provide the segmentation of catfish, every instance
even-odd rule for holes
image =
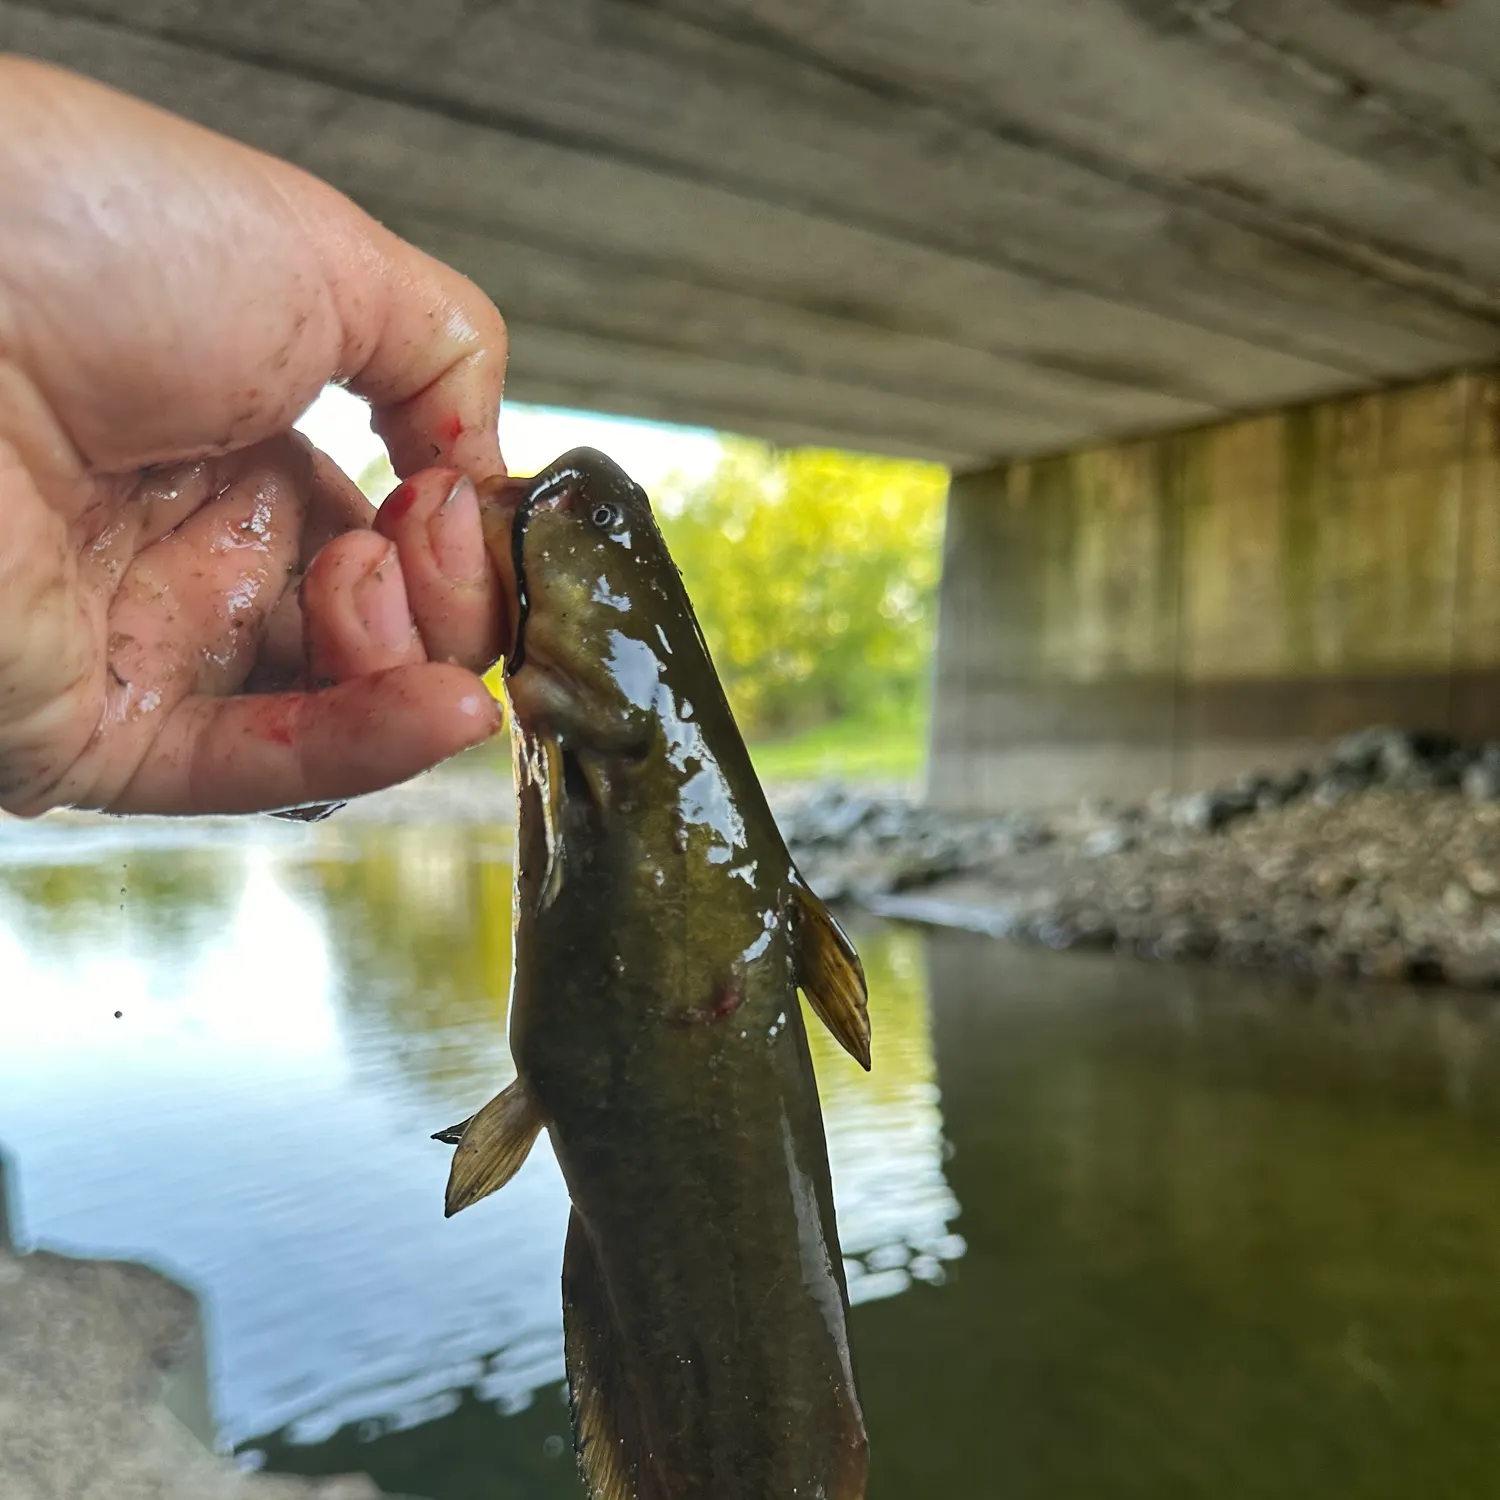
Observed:
[[[445,1202],[449,1217],[503,1187],[546,1129],[572,1201],[562,1275],[566,1359],[578,1464],[591,1500],[863,1500],[869,1452],[846,1329],[848,1302],[822,1118],[798,990],[845,1049],[868,1071],[870,1036],[864,969],[847,936],[797,872],[757,779],[687,594],[643,490],[602,453],[579,448],[530,481],[499,481],[485,495],[487,547],[514,604],[504,682],[511,717],[518,803],[510,1044],[517,1079],[473,1116],[434,1137],[455,1146]]]

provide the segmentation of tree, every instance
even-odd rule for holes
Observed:
[[[371,503],[378,506],[396,485],[396,476],[386,453],[382,451],[368,463],[355,480],[356,485]]]
[[[933,636],[947,472],[939,466],[818,449],[777,450],[747,439],[726,439],[723,459],[709,480],[686,489],[668,484],[652,499],[741,726],[749,736],[787,733],[848,715],[904,717],[917,710],[925,690]],[[358,477],[360,488],[377,503],[396,481],[383,454]],[[499,672],[487,679],[498,697]]]
[[[777,453],[764,445],[733,439],[710,481],[658,504],[660,522],[688,588],[735,712],[748,735],[783,733],[849,714],[909,713],[924,694],[931,651],[947,473],[940,467],[810,448]]]

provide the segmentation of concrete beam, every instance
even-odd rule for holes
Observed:
[[[618,409],[651,410],[770,436],[888,447],[964,465],[1154,431],[1500,357],[1499,171],[1485,151],[1500,60],[1475,16],[1500,14],[1500,0],[1470,0],[1453,15],[1416,5],[1206,3],[1202,0],[1081,0],[1069,6],[974,6],[966,0],[853,0],[832,10],[784,0],[508,0],[476,10],[451,0],[417,8],[390,0],[313,0],[299,7],[197,0],[0,0],[0,44],[70,64],[309,166],[424,244],[463,262],[516,323],[515,396],[575,391]]]

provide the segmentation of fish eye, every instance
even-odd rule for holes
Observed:
[[[611,531],[617,529],[623,518],[621,508],[613,502],[604,501],[595,505],[590,518],[594,526],[603,531]]]

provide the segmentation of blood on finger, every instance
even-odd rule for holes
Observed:
[[[382,502],[378,512],[377,525],[382,534],[399,523],[411,509],[419,494],[419,487],[413,478],[400,483]]]
[[[257,707],[250,724],[251,732],[270,742],[287,748],[292,745],[306,708],[308,694],[300,692],[289,692],[265,696]]]

